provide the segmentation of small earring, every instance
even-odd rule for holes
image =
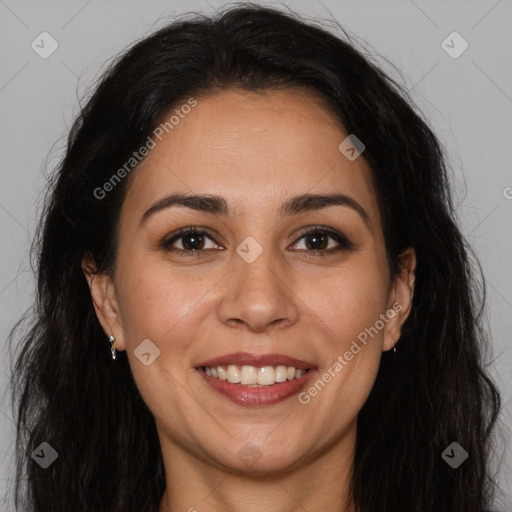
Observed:
[[[393,347],[393,351],[395,354],[397,350],[395,345],[395,341],[392,340]],[[396,341],[398,341],[397,339]]]
[[[111,343],[111,347],[112,359],[115,360],[116,358],[116,352],[114,344],[115,339],[113,335],[111,335],[109,339],[110,343]]]

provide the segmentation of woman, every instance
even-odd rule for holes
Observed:
[[[37,311],[16,361],[12,384],[18,410],[16,503],[25,511],[286,511],[290,510],[364,512],[484,512],[492,504],[493,483],[488,467],[489,439],[500,408],[500,395],[484,370],[481,352],[484,341],[469,250],[455,222],[442,148],[401,87],[355,49],[354,45],[292,15],[251,5],[232,8],[214,18],[200,17],[173,23],[135,44],[108,70],[72,128],[65,157],[55,175],[39,227]]]

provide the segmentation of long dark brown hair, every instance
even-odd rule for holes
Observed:
[[[154,419],[137,389],[124,351],[112,362],[106,337],[96,317],[81,266],[83,254],[90,252],[100,272],[111,272],[115,263],[118,221],[128,179],[121,180],[104,198],[94,194],[146,141],[165,114],[183,98],[199,96],[230,88],[246,90],[303,87],[320,95],[345,128],[365,143],[364,157],[373,171],[391,275],[397,275],[402,250],[413,246],[417,256],[416,283],[411,313],[404,325],[396,354],[384,352],[373,390],[359,414],[353,481],[354,500],[360,512],[483,512],[492,505],[494,486],[489,467],[491,433],[500,409],[500,395],[483,366],[487,342],[481,321],[485,294],[479,264],[456,224],[443,148],[403,87],[390,77],[351,40],[292,14],[244,3],[210,16],[193,15],[174,21],[134,44],[109,66],[73,124],[64,157],[52,176],[32,250],[36,263],[37,293],[34,307],[21,318],[9,335],[17,350],[12,369],[12,397],[17,421],[15,505],[24,512],[156,512],[165,486],[165,473]],[[57,461],[44,470],[30,456],[43,441],[59,452]],[[469,454],[468,459],[455,470],[440,455],[454,441]]]

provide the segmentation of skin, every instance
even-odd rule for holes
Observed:
[[[198,98],[198,104],[156,145],[132,175],[120,217],[119,245],[114,276],[94,273],[94,262],[85,257],[82,266],[89,283],[96,313],[107,336],[114,335],[116,350],[125,350],[138,388],[155,418],[168,482],[158,512],[266,511],[271,512],[336,510],[354,512],[349,488],[355,447],[357,416],[374,384],[382,352],[392,348],[410,311],[414,285],[415,254],[411,248],[403,254],[403,271],[392,280],[386,261],[381,221],[369,166],[362,157],[350,162],[337,147],[348,135],[318,98],[306,91],[281,90],[259,93],[229,90]],[[251,407],[237,405],[211,389],[194,369],[199,362],[231,352],[279,353],[313,362],[321,377],[358,337],[397,301],[402,307],[384,326],[309,403],[303,404],[294,396],[276,405]],[[234,216],[218,216],[177,205],[154,214],[140,227],[141,216],[156,200],[175,192],[222,195],[235,210]],[[286,198],[306,193],[328,194],[341,192],[355,199],[369,215],[369,227],[354,209],[337,205],[280,218],[277,211]],[[161,240],[186,225],[211,229],[214,240],[204,237],[202,257],[180,256],[158,246]],[[340,244],[330,237],[322,247],[325,257],[312,254],[311,237],[302,237],[299,229],[317,224],[344,233],[358,249],[327,252]],[[249,264],[236,253],[236,247],[249,235],[264,249],[256,260]],[[142,364],[133,352],[147,338],[160,348],[160,355],[149,367]],[[251,466],[236,454],[244,447],[260,459]],[[191,238],[178,238],[172,246],[184,249]]]

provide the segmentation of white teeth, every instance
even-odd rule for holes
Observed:
[[[258,371],[255,367],[243,365],[241,371],[241,378],[240,383],[243,385],[253,385],[258,383]]]
[[[258,384],[263,385],[271,385],[276,382],[275,377],[275,372],[273,366],[266,366],[259,369],[257,375],[257,380]]]
[[[239,370],[238,369],[235,365],[230,365],[228,366],[227,375],[227,380],[232,383],[239,383],[241,379]]]
[[[230,383],[253,387],[266,386],[284,382],[302,377],[306,372],[306,370],[280,365],[276,367],[271,366],[257,367],[246,365],[240,367],[232,364],[227,366],[208,367],[204,367],[205,373],[209,376],[223,380],[229,381]]]
[[[285,382],[287,379],[287,367],[283,365],[281,365],[276,367],[275,374],[275,378],[276,382]]]

